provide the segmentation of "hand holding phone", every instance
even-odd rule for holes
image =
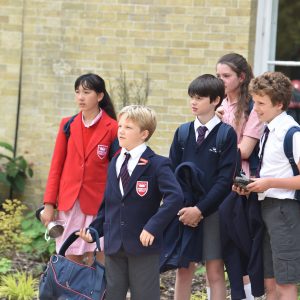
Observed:
[[[233,181],[234,185],[242,189],[247,190],[246,186],[250,183],[255,182],[252,179],[248,178],[245,176],[236,176]]]

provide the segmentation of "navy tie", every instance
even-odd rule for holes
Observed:
[[[266,126],[264,130],[263,138],[262,147],[259,158],[259,162],[257,172],[257,177],[261,177],[259,175],[262,165],[263,158],[266,142],[268,138],[269,132],[270,131],[268,127]]]
[[[123,188],[123,190],[124,192],[127,187],[130,177],[127,166],[128,165],[128,161],[130,158],[130,153],[124,153],[125,157],[125,159],[121,167],[119,177],[121,180]]]
[[[197,128],[198,135],[197,140],[197,144],[199,145],[203,142],[205,138],[205,134],[208,129],[206,128],[208,127],[202,126],[201,126]]]

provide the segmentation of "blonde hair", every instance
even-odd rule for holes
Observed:
[[[147,136],[146,141],[148,141],[154,132],[156,128],[157,123],[155,111],[152,109],[146,106],[138,105],[129,105],[121,109],[121,110],[118,114],[118,121],[122,115],[124,115],[129,119],[136,123],[140,127],[141,131],[147,130],[149,133],[148,138]]]

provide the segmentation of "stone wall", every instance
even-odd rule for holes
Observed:
[[[119,99],[120,65],[126,74],[127,83],[136,86],[148,75],[150,82],[148,104],[155,109],[158,115],[158,128],[149,145],[160,154],[167,155],[174,131],[180,123],[191,119],[187,90],[188,84],[197,76],[204,73],[215,73],[215,63],[220,56],[228,52],[239,52],[252,61],[253,55],[253,43],[256,9],[251,0],[114,0],[107,1],[91,0],[39,1],[35,0],[29,1],[6,0],[1,1],[0,24],[0,86],[1,116],[0,139],[13,143],[15,135],[17,103],[20,95],[20,117],[18,137],[18,153],[26,154],[26,158],[34,163],[34,178],[30,180],[26,190],[25,197],[29,203],[41,203],[59,122],[62,117],[74,114],[76,110],[73,87],[75,79],[80,75],[87,72],[96,72],[104,78],[118,108],[122,105]]]

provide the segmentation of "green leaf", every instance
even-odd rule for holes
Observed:
[[[6,175],[5,173],[0,172],[0,182],[4,183],[6,186],[10,186],[11,185],[9,181],[7,180]]]
[[[22,175],[18,174],[17,175],[15,178],[15,179],[12,184],[15,189],[19,192],[23,192],[25,188],[25,179]]]
[[[2,147],[12,152],[14,152],[14,151],[13,147],[9,144],[4,142],[0,142],[0,147]]]
[[[27,169],[28,172],[28,174],[31,178],[33,175],[33,169],[29,167],[28,166],[28,171]]]
[[[19,172],[19,170],[15,164],[14,162],[9,162],[6,167],[7,175],[10,177],[15,178]]]
[[[22,157],[19,157],[16,161],[18,165],[18,166],[20,169],[25,171],[27,167],[27,163],[25,159],[21,156]]]

